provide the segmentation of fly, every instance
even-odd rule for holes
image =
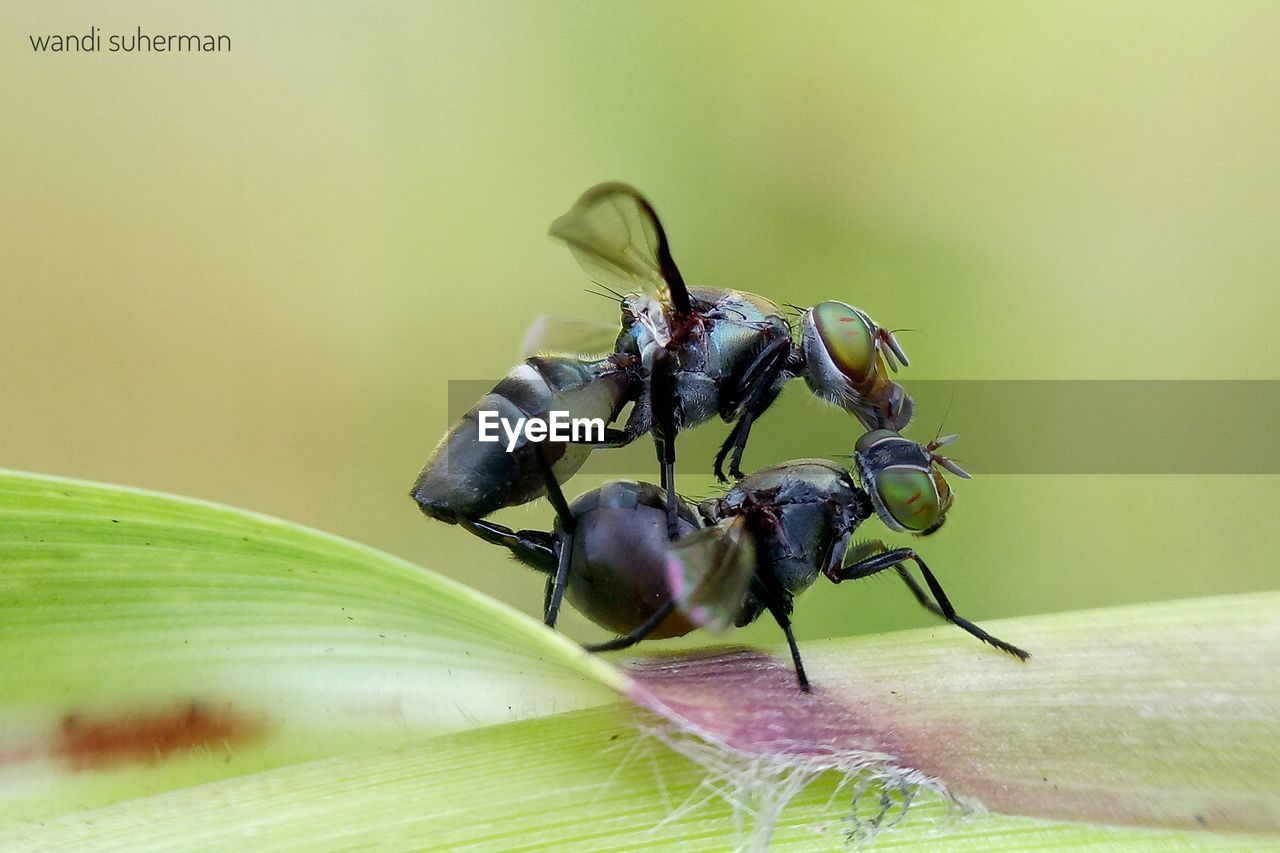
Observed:
[[[595,358],[557,354],[535,355],[518,365],[448,431],[421,473],[411,493],[424,513],[489,539],[490,531],[479,521],[496,510],[551,495],[584,464],[593,447],[621,447],[651,432],[660,462],[670,539],[677,536],[679,508],[673,487],[677,433],[718,416],[734,425],[715,459],[715,472],[724,481],[723,462],[730,457],[729,474],[741,479],[740,461],[751,429],[789,379],[802,375],[814,393],[852,412],[867,429],[904,427],[911,415],[911,401],[887,374],[908,361],[896,339],[855,307],[827,301],[803,313],[797,342],[787,318],[771,300],[743,291],[687,286],[673,259],[663,226],[646,198],[627,184],[605,183],[591,189],[551,227],[595,281],[618,296],[622,326],[611,331],[606,353]],[[602,442],[516,442],[509,453],[496,443],[481,441],[481,420],[489,411],[509,420],[544,418],[554,411],[613,424],[628,404],[633,406],[623,428],[606,427]],[[592,349],[578,329],[543,321],[526,341],[527,349]]]
[[[792,601],[822,576],[837,584],[893,569],[922,607],[985,642],[1024,661],[1029,653],[992,635],[957,613],[937,578],[913,547],[890,548],[879,540],[851,546],[852,533],[874,515],[892,530],[927,536],[940,529],[954,500],[943,470],[968,478],[959,466],[937,452],[953,435],[922,445],[889,430],[873,430],[858,440],[854,455],[856,478],[841,466],[822,459],[801,459],[762,469],[741,480],[722,496],[693,505],[677,497],[677,540],[669,541],[666,522],[667,492],[650,483],[617,480],[582,495],[561,512],[552,531],[512,530],[485,522],[490,541],[508,548],[517,559],[549,575],[544,603],[545,621],[554,626],[562,595],[591,621],[620,635],[615,640],[587,647],[591,651],[621,650],[644,640],[682,636],[702,626],[716,631],[751,624],[766,610],[786,635],[800,688],[807,692],[809,685],[791,626]],[[925,581],[923,588],[906,567],[913,562]]]
[[[842,302],[826,301],[802,313],[799,341],[793,340],[791,325],[776,303],[746,291],[688,285],[673,258],[664,227],[650,202],[636,188],[620,183],[605,183],[588,190],[566,214],[553,223],[549,233],[565,242],[592,280],[619,299],[622,326],[613,344],[614,355],[630,355],[641,364],[632,412],[622,429],[610,429],[600,446],[619,447],[651,432],[661,466],[661,487],[667,492],[668,532],[676,532],[678,511],[674,487],[677,433],[719,416],[734,425],[717,454],[713,470],[723,483],[726,457],[731,477],[742,479],[741,461],[753,423],[763,415],[788,380],[802,376],[815,394],[848,410],[868,429],[903,429],[911,417],[911,401],[888,374],[909,362],[897,339],[858,309]],[[550,339],[555,327],[543,324]]]

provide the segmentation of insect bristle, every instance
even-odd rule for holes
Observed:
[[[585,293],[603,298],[612,303],[618,304],[622,304],[624,298],[610,292],[603,292],[591,289],[592,288],[584,288]]]

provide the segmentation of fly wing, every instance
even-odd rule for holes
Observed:
[[[690,314],[690,302],[686,285],[672,258],[664,230],[651,204],[633,186],[612,182],[598,185],[588,190],[568,212],[551,224],[550,234],[566,243],[593,281],[624,294],[640,291],[657,298],[679,314]]]
[[[528,328],[522,341],[521,348],[523,357],[549,353],[584,355],[605,355],[614,352],[619,330],[619,325],[569,319],[540,314]]]
[[[748,593],[756,563],[754,544],[742,517],[735,517],[685,536],[670,548],[667,560],[668,582],[678,609],[694,623],[717,632],[726,630],[734,624]]]

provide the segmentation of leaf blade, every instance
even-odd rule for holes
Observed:
[[[610,701],[621,677],[607,665],[530,619],[463,586],[365,546],[265,517],[220,506],[129,489],[0,471],[0,718],[0,822],[66,810],[379,744],[397,746],[449,731]]]
[[[355,754],[294,766],[68,816],[38,828],[0,835],[4,849],[224,849],[251,837],[255,849],[440,848],[604,850],[671,849],[730,850],[753,840],[750,815],[736,815],[730,802],[704,786],[706,770],[641,731],[656,720],[623,703],[441,736],[428,744],[397,753]],[[883,844],[954,850],[1024,850],[1030,847],[1137,850],[1152,849],[1256,849],[1265,839],[1200,832],[1165,832],[982,814],[958,816],[946,802],[936,798],[918,802],[903,823],[876,836]],[[769,838],[781,850],[847,850],[848,789],[838,791],[839,774],[827,773],[802,790],[779,815]]]

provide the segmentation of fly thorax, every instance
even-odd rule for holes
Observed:
[[[704,372],[687,372],[677,375],[676,386],[679,399],[679,407],[678,411],[681,428],[691,428],[706,422],[719,414],[719,395],[718,384],[715,379]]]
[[[739,373],[769,342],[769,333],[760,328],[746,325],[731,319],[711,320],[707,325],[704,348],[706,371],[718,378],[732,376]]]

